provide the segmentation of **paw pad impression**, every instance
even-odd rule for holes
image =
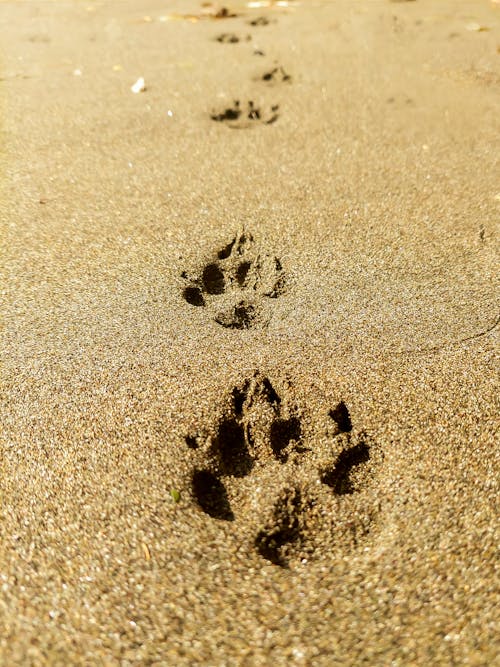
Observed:
[[[383,458],[380,448],[368,435],[353,428],[348,408],[342,401],[324,417],[325,422],[321,427],[324,445],[315,448],[314,430],[290,399],[290,386],[279,392],[266,376],[258,371],[230,392],[215,428],[205,439],[192,435],[186,436],[186,445],[192,450],[193,466],[190,483],[192,498],[199,509],[212,519],[237,523],[239,518],[253,526],[252,547],[260,557],[275,565],[286,567],[297,561],[310,558],[326,544],[333,543],[345,551],[355,546],[369,533],[378,510],[366,490],[372,488]]]
[[[268,303],[283,293],[285,276],[281,262],[278,258],[260,250],[256,245],[251,234],[243,232],[233,238],[231,242],[219,250],[213,258],[202,267],[198,275],[190,276],[185,270],[181,275],[187,283],[182,292],[183,297],[191,306],[207,308],[213,320],[227,329],[246,329],[266,326],[270,316]]]

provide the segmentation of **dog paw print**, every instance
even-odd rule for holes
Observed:
[[[278,65],[266,71],[257,77],[257,80],[263,81],[268,84],[274,84],[283,83],[287,82],[290,83],[292,79],[291,75],[287,73],[283,67]]]
[[[215,322],[228,329],[244,329],[267,326],[271,314],[270,305],[284,290],[285,275],[281,262],[278,258],[261,250],[255,242],[251,234],[243,232],[233,238],[231,242],[218,251],[213,259],[203,266],[199,274],[190,275],[185,271],[180,275],[187,283],[182,292],[184,299],[192,306],[206,308]]]
[[[234,129],[243,129],[250,128],[257,124],[270,125],[276,122],[279,117],[279,105],[272,105],[269,109],[258,106],[250,99],[246,104],[241,104],[239,100],[235,100],[232,106],[226,108],[219,112],[214,112],[210,114],[210,118],[214,121],[222,123],[228,127]]]
[[[244,526],[252,548],[267,562],[283,567],[306,561],[323,551],[326,556],[334,548],[351,549],[368,533],[377,513],[377,507],[373,507],[373,493],[368,492],[372,487],[382,460],[380,449],[366,434],[353,429],[347,406],[342,401],[325,416],[325,423],[322,427],[323,436],[319,441],[311,425],[290,398],[291,386],[286,384],[279,392],[266,375],[256,372],[240,385],[233,388],[224,405],[221,416],[214,430],[205,435],[198,433],[187,436],[186,444],[192,452],[191,496],[196,506],[212,520],[231,522],[237,531],[239,522]]]
[[[265,16],[260,16],[253,19],[251,20],[247,23],[253,27],[261,27],[269,25],[271,22],[271,20]]]
[[[250,41],[252,35],[240,36],[235,33],[222,33],[215,37],[216,41],[223,44],[234,44],[238,43],[242,41]]]

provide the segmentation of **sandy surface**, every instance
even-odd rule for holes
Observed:
[[[236,18],[194,20],[201,10],[195,2],[0,2],[2,33],[0,69],[2,273],[2,421],[0,471],[0,654],[3,665],[493,665],[498,652],[498,395],[496,351],[498,304],[500,6],[487,1],[311,2],[288,8],[249,9],[235,3]],[[147,90],[135,95],[129,88],[142,75]]]

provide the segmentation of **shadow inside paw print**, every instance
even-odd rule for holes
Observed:
[[[275,123],[279,117],[279,105],[273,105],[267,110],[254,104],[253,100],[249,100],[245,105],[241,105],[239,100],[235,100],[232,107],[229,107],[218,113],[215,112],[210,114],[210,118],[217,122],[224,123],[228,127],[234,129],[244,129],[249,128],[257,124],[269,125]]]
[[[304,427],[304,418],[290,399],[287,389],[280,393],[266,376],[257,372],[232,391],[214,431],[204,442],[192,435],[186,437],[187,448],[197,450],[191,480],[192,497],[200,509],[212,519],[235,522],[241,517],[254,524],[252,545],[258,555],[270,563],[283,567],[312,556],[322,543],[318,536],[327,530],[344,549],[353,547],[368,530],[375,513],[370,507],[366,512],[363,504],[369,502],[365,491],[374,477],[382,458],[379,448],[364,433],[353,430],[347,406],[342,401],[326,417],[329,446],[316,450],[310,427]],[[263,489],[266,502],[255,492]]]
[[[287,567],[297,548],[300,544],[304,536],[307,506],[304,502],[300,490],[296,488],[282,490],[273,507],[271,519],[266,527],[258,532],[254,544],[257,553],[272,564]]]
[[[199,275],[190,277],[183,271],[182,276],[188,283],[183,290],[183,297],[191,306],[207,308],[215,322],[228,329],[247,329],[258,326],[266,326],[270,315],[267,307],[269,300],[275,299],[283,292],[285,276],[280,260],[276,257],[264,252],[257,247],[251,234],[243,232],[216,253],[216,257],[203,267]]]

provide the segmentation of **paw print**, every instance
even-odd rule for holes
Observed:
[[[185,271],[181,274],[186,283],[182,293],[185,300],[192,306],[206,308],[215,322],[226,328],[233,329],[244,329],[267,326],[270,316],[269,303],[283,292],[285,276],[280,259],[261,250],[257,247],[251,234],[243,232],[235,237],[230,243],[219,250],[214,258],[202,267],[200,274],[191,276]]]
[[[216,41],[223,44],[235,44],[241,41],[251,41],[251,35],[247,35],[244,37],[238,35],[234,33],[222,33],[214,37]]]
[[[292,79],[291,75],[287,73],[283,67],[278,65],[267,71],[257,77],[257,80],[265,82],[269,84],[284,83],[286,82],[290,83]]]
[[[258,124],[270,125],[276,122],[279,117],[279,104],[272,105],[268,110],[256,105],[251,99],[243,106],[239,100],[235,100],[232,107],[228,107],[220,112],[214,112],[210,114],[210,118],[215,121],[223,123],[228,127],[234,129],[246,129]]]
[[[383,457],[378,446],[363,432],[358,432],[353,428],[348,408],[342,401],[326,415],[321,428],[323,445],[316,448],[317,438],[311,425],[291,401],[291,385],[285,385],[280,393],[264,374],[258,372],[238,386],[234,387],[227,398],[215,430],[209,435],[200,432],[186,436],[186,444],[192,452],[191,496],[196,506],[212,520],[238,523],[239,519],[252,526],[252,546],[260,557],[273,564],[284,567],[309,559],[322,550],[322,544],[333,542],[344,550],[352,548],[368,533],[377,513],[377,508],[372,506],[372,495],[367,493],[375,481]],[[327,533],[330,540],[322,540]]]

